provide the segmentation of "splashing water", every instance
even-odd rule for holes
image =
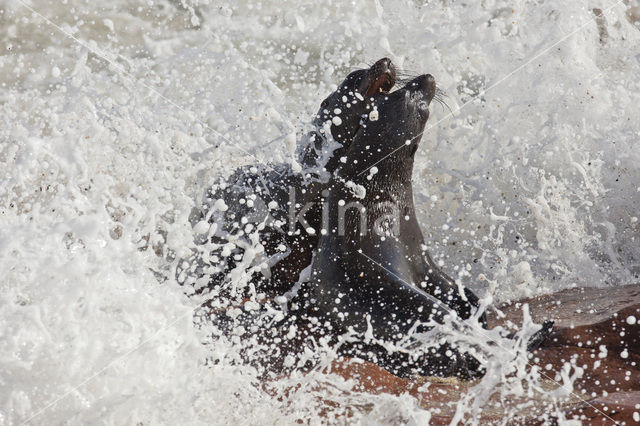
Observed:
[[[319,348],[319,367],[264,384],[253,367],[233,363],[238,347],[226,339],[211,340],[214,325],[193,326],[199,299],[187,297],[174,278],[175,265],[195,248],[189,214],[206,187],[240,166],[259,162],[292,163],[296,144],[319,104],[348,71],[388,55],[408,76],[426,72],[434,75],[452,112],[435,104],[416,158],[414,185],[417,212],[430,249],[445,270],[482,295],[486,304],[579,286],[619,285],[636,281],[640,270],[637,210],[640,155],[634,146],[639,138],[640,17],[636,3],[543,1],[539,2],[354,1],[350,2],[114,1],[100,6],[81,1],[0,1],[0,115],[0,271],[0,423],[247,423],[342,422],[426,424],[435,414],[409,396],[373,395],[353,388],[354,383],[326,370],[336,356],[330,348]],[[545,416],[563,416],[557,408],[581,368],[570,363],[551,391],[542,372],[527,365],[526,340],[537,328],[527,319],[516,340],[506,339],[502,329],[464,333],[449,323],[438,330],[463,348],[482,351],[487,375],[463,391],[456,408],[456,420],[473,423],[495,400],[542,400]]]

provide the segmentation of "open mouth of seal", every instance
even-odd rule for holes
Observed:
[[[367,89],[362,92],[367,96],[371,96],[378,93],[387,93],[392,89],[396,82],[396,69],[390,59],[386,58],[382,58],[375,63],[367,72],[364,82],[363,87]]]

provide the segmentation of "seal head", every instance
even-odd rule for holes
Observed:
[[[390,59],[382,58],[367,69],[357,70],[349,74],[334,92],[322,101],[321,106],[312,123],[314,128],[302,145],[302,149],[299,160],[303,168],[303,173],[320,174],[324,170],[330,175],[336,168],[339,163],[339,159],[348,148],[353,138],[374,107],[376,103],[390,91],[396,82],[396,68]]]

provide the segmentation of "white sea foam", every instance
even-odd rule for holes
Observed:
[[[195,239],[188,215],[205,187],[244,163],[292,161],[292,134],[302,134],[320,102],[351,69],[387,55],[409,73],[432,73],[455,114],[433,102],[428,127],[416,156],[414,177],[417,212],[432,253],[449,273],[495,302],[581,285],[617,285],[634,281],[640,272],[637,211],[640,153],[639,27],[637,10],[618,3],[610,9],[593,1],[442,2],[376,1],[332,2],[161,1],[147,2],[26,1],[2,0],[0,8],[0,272],[0,423],[191,423],[292,423],[301,418],[322,422],[318,416],[330,401],[363,410],[335,409],[336,418],[349,414],[351,421],[424,423],[431,417],[412,397],[375,396],[351,390],[352,383],[318,371],[275,383],[270,394],[258,387],[253,369],[229,365],[235,349],[223,339],[203,346],[207,330],[195,330],[191,313],[199,301],[186,297],[172,276],[177,260],[188,255]],[[526,356],[492,329],[490,336],[509,348],[485,348],[492,356],[486,377],[460,400],[457,415],[469,421],[482,410],[487,392],[521,396],[536,391],[541,377],[526,367]],[[565,394],[579,368],[568,366],[561,378],[568,386],[544,397],[553,402]],[[483,342],[450,329],[449,334],[471,348]],[[593,7],[604,8],[605,23],[594,21]],[[64,35],[38,15],[46,16],[77,41]],[[224,360],[215,366],[204,365],[211,356]],[[528,336],[536,328],[529,323],[521,333]]]

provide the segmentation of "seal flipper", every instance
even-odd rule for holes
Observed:
[[[483,376],[485,371],[480,362],[473,356],[457,349],[448,342],[440,345],[437,349],[424,352],[417,360],[412,360],[410,356],[403,354],[388,353],[378,359],[380,364],[386,369],[401,377],[410,377],[414,375],[448,377],[454,376],[464,380],[471,380]],[[429,318],[441,324],[445,315],[452,316],[454,322],[462,325],[459,321],[468,319],[471,315],[471,310],[478,307],[478,298],[472,292],[465,288],[465,294],[469,302],[465,302],[460,296],[458,301],[464,305],[464,309],[455,304],[444,301],[422,290],[408,284],[403,280],[391,273],[386,273],[387,284],[391,283],[394,287],[403,289],[411,294],[413,300],[422,300],[423,312],[429,309],[433,312]],[[411,309],[415,319],[417,310]],[[465,308],[469,314],[464,318]],[[406,316],[411,316],[411,312],[406,312]],[[486,316],[485,321],[482,325],[486,328]],[[454,294],[458,294],[457,287]],[[411,321],[406,323],[411,326]],[[409,332],[406,330],[405,335]]]
[[[542,323],[542,328],[532,336],[527,345],[527,351],[530,352],[534,351],[539,348],[542,343],[549,337],[552,331],[552,328],[554,324],[554,321],[547,320]]]
[[[479,299],[477,295],[470,290],[469,288],[465,287],[464,290],[465,295],[471,306],[477,311],[480,307]],[[487,316],[486,312],[482,312],[478,319],[478,321],[484,329],[488,329],[488,323]],[[474,314],[470,311],[470,315]]]
[[[479,297],[468,288],[464,286],[464,297],[460,294],[458,285],[443,271],[437,266],[427,251],[423,249],[422,254],[422,259],[425,263],[428,269],[428,284],[425,290],[445,303],[451,308],[456,311],[462,319],[469,319],[480,306]],[[486,313],[482,313],[478,319],[483,328],[488,329]]]
[[[347,269],[335,268],[343,262],[334,262],[334,269],[316,266],[316,276],[305,287],[309,297],[305,297],[308,305],[307,314],[320,319],[320,324],[331,324],[329,334],[341,335],[351,329],[364,334],[370,324],[375,340],[398,344],[409,336],[417,322],[431,325],[414,329],[419,333],[428,331],[433,325],[432,321],[442,324],[448,314],[459,318],[458,313],[441,300],[399,277],[396,273],[376,263],[366,266],[374,269],[366,276],[346,274]],[[390,351],[380,344],[360,341],[353,344],[342,345],[340,350],[343,355],[354,356],[376,363],[397,376],[410,378],[416,375],[445,377],[456,376],[465,379],[476,377],[484,373],[478,360],[468,354],[461,352],[449,343],[442,343],[437,347],[426,348],[416,359],[416,352]],[[331,286],[322,285],[331,281]]]

